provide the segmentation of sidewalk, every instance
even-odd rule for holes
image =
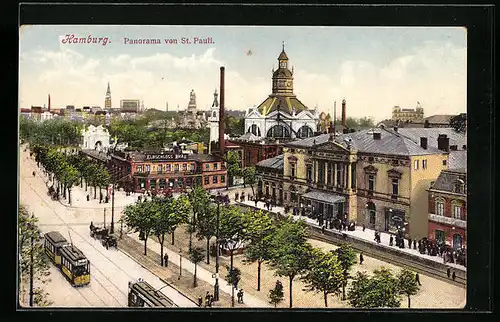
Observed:
[[[421,254],[418,250],[411,248],[407,248],[407,244],[404,249],[389,246],[389,241],[391,234],[385,232],[381,232],[381,245],[398,251],[410,254],[414,256],[428,259],[437,262],[442,263],[443,261],[442,257],[438,256],[432,256],[425,254]],[[364,240],[373,244],[377,244],[374,240],[374,235],[375,231],[372,229],[366,228],[363,233],[362,227],[356,226],[356,231],[342,231],[342,233]],[[320,228],[320,226],[317,221],[306,216],[296,216],[291,215],[296,220],[303,219],[308,225]],[[456,269],[467,271],[465,266],[452,263],[445,264]],[[271,211],[276,213],[285,214],[283,207],[278,206],[274,206]],[[242,204],[248,206],[255,207],[255,202],[246,200]],[[257,204],[257,208],[265,210],[264,203],[259,201]],[[327,231],[333,231],[336,229],[330,229],[326,228]]]
[[[235,290],[235,306],[262,307],[271,307],[267,303],[256,298],[247,293],[244,296],[244,304],[237,304],[236,294],[238,290]],[[213,293],[213,286],[215,281],[212,277],[213,273],[205,269],[200,263],[197,267],[197,275],[198,281],[203,281],[211,285],[210,293]],[[219,287],[221,297],[223,293],[227,294],[230,299],[231,293],[231,286],[224,280],[225,272],[225,268],[221,265],[219,268]],[[168,247],[164,244],[164,253],[167,253],[169,258],[169,267],[172,266],[177,267],[177,271],[178,273],[180,253],[168,248],[176,247],[169,244]],[[186,252],[182,252],[182,270],[194,275],[194,264],[185,257],[189,256]],[[148,251],[150,250],[156,253],[160,255],[160,244],[152,238],[149,238],[147,245]],[[138,233],[131,233],[126,236],[141,244],[143,249],[144,242],[139,240]],[[170,241],[166,239],[165,244],[168,244]],[[159,255],[158,256],[159,261]]]

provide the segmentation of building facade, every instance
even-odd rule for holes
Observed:
[[[283,150],[283,172],[282,179],[274,178],[277,187],[283,185],[283,205],[301,210],[315,217],[321,216],[328,221],[337,218],[350,220],[381,231],[394,232],[399,228],[405,228],[406,234],[412,238],[428,237],[428,190],[431,184],[449,164],[449,151],[444,137],[438,137],[439,143],[428,145],[428,138],[423,136],[417,140],[412,140],[395,130],[376,129],[338,135],[326,134],[285,144]],[[267,175],[259,162],[258,185],[265,195],[265,181],[272,185],[273,175]]]
[[[152,191],[169,191],[176,192],[191,188],[198,184],[205,189],[225,188],[227,183],[227,171],[224,161],[212,155],[198,154],[184,154],[180,151],[172,152],[139,152],[131,151],[129,152],[117,152],[110,155],[111,159],[110,170],[114,180],[120,180],[127,176],[126,182],[130,182],[132,190],[138,192],[147,190]]]
[[[444,243],[456,249],[466,247],[467,209],[467,176],[465,170],[443,170],[435,182],[434,182],[429,190],[428,201],[428,218],[429,222],[428,231],[428,239],[435,240],[439,243]]]
[[[406,108],[402,108],[398,106],[394,106],[392,112],[392,120],[396,121],[397,120],[398,120],[402,122],[410,122],[423,123],[424,121],[424,111],[423,109],[417,101],[417,107],[414,109]]]

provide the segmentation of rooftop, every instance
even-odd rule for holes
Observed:
[[[350,146],[362,153],[368,153],[394,155],[420,155],[439,154],[444,153],[435,147],[429,145],[427,149],[423,149],[419,144],[395,131],[377,128],[375,129],[369,129],[356,132],[339,135],[333,138],[334,142],[348,149]],[[323,134],[318,136],[290,142],[285,146],[297,147],[301,147],[305,148],[325,144],[329,141],[331,134]],[[375,139],[373,133],[380,133],[380,139]]]
[[[457,182],[462,182],[466,188],[467,184],[467,176],[465,171],[459,170],[443,170],[437,179],[431,187],[431,189],[442,191],[451,192],[455,192],[455,186]],[[463,193],[464,197],[466,194],[466,189]]]
[[[261,167],[270,168],[279,170],[283,170],[284,158],[284,154],[282,154],[275,157],[263,160],[257,163],[256,166]]]

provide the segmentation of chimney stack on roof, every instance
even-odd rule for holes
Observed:
[[[439,134],[438,139],[438,149],[447,152],[449,152],[450,148],[449,143],[449,139],[446,134]]]
[[[376,140],[380,140],[381,138],[381,133],[379,132],[373,132],[373,139]]]
[[[346,126],[346,101],[344,98],[342,101],[342,124],[345,128]]]
[[[427,149],[428,145],[428,141],[427,137],[420,137],[420,145],[423,149]]]
[[[225,71],[225,67],[221,66],[223,67],[220,67],[220,91],[219,112],[219,140],[220,154],[222,158],[224,156],[225,148],[224,131],[225,133],[224,124],[224,118],[225,96],[224,83]]]

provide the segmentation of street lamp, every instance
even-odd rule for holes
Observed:
[[[179,256],[180,256],[179,261],[180,265],[179,263],[179,274],[178,279],[179,281],[182,275],[182,249],[180,249],[179,252]]]
[[[219,191],[216,196],[211,196],[211,199],[217,204],[216,225],[216,271],[215,275],[214,296],[214,301],[218,301],[219,299],[219,284],[218,280],[219,276],[219,233],[220,211],[220,204],[224,203],[225,204],[229,204],[229,199],[227,195],[222,195]]]

